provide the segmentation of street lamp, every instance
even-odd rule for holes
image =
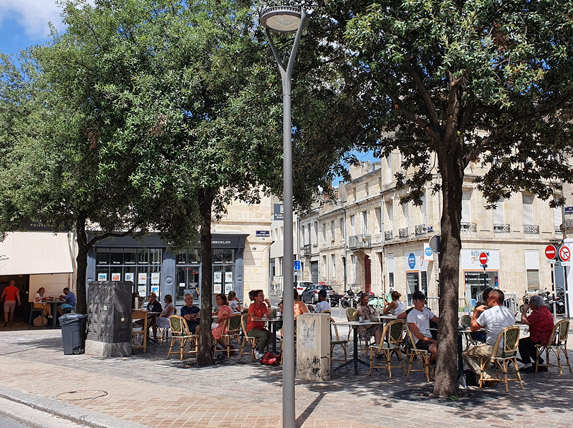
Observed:
[[[303,30],[306,25],[308,16],[305,10],[289,6],[268,7],[261,13],[260,22],[265,28],[265,32],[281,74],[283,94],[283,188],[284,220],[283,261],[283,332],[284,336],[283,357],[283,428],[295,428],[295,373],[294,350],[294,318],[293,267],[293,202],[292,179],[292,156],[291,91],[291,79],[294,62]],[[270,36],[270,30],[285,33],[297,32],[286,68]]]

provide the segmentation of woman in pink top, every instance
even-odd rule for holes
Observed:
[[[220,344],[225,347],[225,343],[221,339],[222,335],[227,333],[228,329],[228,323],[224,323],[225,327],[223,330],[223,322],[227,320],[233,316],[233,311],[228,304],[227,298],[225,294],[218,294],[216,297],[216,303],[218,307],[218,312],[214,313],[218,316],[217,320],[216,327],[212,328],[212,335],[215,340]]]

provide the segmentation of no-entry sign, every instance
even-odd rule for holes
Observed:
[[[562,261],[566,262],[570,260],[571,253],[569,247],[565,246],[561,246],[559,250],[559,256]]]
[[[483,265],[487,264],[488,258],[487,254],[484,252],[482,252],[479,257],[479,260],[482,265]]]
[[[555,246],[552,245],[548,245],[545,249],[545,254],[546,258],[551,260],[555,259],[557,253],[556,250]]]

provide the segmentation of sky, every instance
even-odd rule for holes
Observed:
[[[7,54],[16,54],[21,50],[33,45],[44,44],[50,40],[50,23],[60,32],[65,31],[65,27],[62,22],[60,14],[60,9],[55,0],[0,0],[0,52]],[[360,160],[365,161],[373,161],[372,153],[355,153]],[[334,186],[338,185],[339,177],[333,181]]]

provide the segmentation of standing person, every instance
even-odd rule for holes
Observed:
[[[69,290],[67,287],[63,289],[63,295],[60,295],[60,299],[61,298],[65,299],[65,303],[62,303],[58,308],[58,313],[60,316],[62,315],[64,310],[70,309],[70,310],[74,308],[76,303],[76,297],[74,293]]]
[[[394,290],[391,294],[392,303],[387,304],[383,311],[383,314],[390,314],[396,316],[397,319],[407,319],[406,307],[404,303],[399,300],[401,296],[399,292]]]
[[[473,346],[462,353],[463,358],[468,367],[479,377],[481,372],[480,363],[481,358],[486,358],[490,356],[500,331],[507,327],[514,325],[514,316],[507,308],[503,306],[504,298],[504,293],[500,290],[494,289],[488,294],[487,306],[483,305],[476,308],[472,317],[471,324],[471,331],[477,331],[484,328],[486,333],[486,343],[482,345]],[[487,372],[483,375],[487,379],[493,378],[491,374]]]
[[[162,312],[158,318],[157,316],[156,322],[158,327],[166,329],[170,327],[169,322],[169,317],[175,313],[175,307],[173,303],[172,295],[168,294],[164,298],[164,302],[165,306]]]
[[[247,335],[256,339],[255,359],[259,359],[262,358],[265,348],[269,345],[271,336],[269,331],[265,327],[265,322],[260,320],[260,318],[270,318],[272,315],[272,311],[270,301],[264,297],[264,292],[261,290],[257,290],[248,294],[254,298],[253,302],[249,307],[248,312],[247,331]]]
[[[416,346],[418,349],[427,350],[430,354],[430,362],[436,361],[437,356],[437,340],[433,339],[430,329],[430,321],[437,323],[439,323],[439,319],[430,309],[425,306],[426,301],[426,297],[424,293],[420,291],[415,291],[412,296],[414,306],[409,312],[407,316],[408,325],[416,341]]]
[[[3,309],[4,311],[4,321],[5,319],[4,327],[6,327],[13,324],[14,313],[16,305],[21,306],[20,296],[20,292],[18,288],[15,284],[15,280],[10,280],[8,284],[4,289],[0,297],[0,300],[4,301]]]
[[[53,318],[51,312],[51,308],[50,304],[44,303],[49,300],[48,297],[44,296],[45,292],[45,287],[40,287],[37,291],[34,301],[34,309],[42,309],[43,316],[47,316],[49,318]]]
[[[198,315],[200,310],[197,306],[193,305],[193,298],[192,294],[188,293],[184,296],[185,305],[181,309],[181,316],[186,320],[191,334],[199,334],[199,324]]]
[[[228,323],[225,324],[225,328],[223,330],[223,322],[227,320],[233,316],[233,311],[230,306],[226,295],[221,293],[216,296],[216,303],[219,311],[213,313],[213,315],[217,315],[217,320],[216,324],[212,330],[212,335],[215,341],[225,348],[226,346],[225,342],[222,339],[222,335],[226,334],[228,330]]]
[[[241,303],[235,292],[233,290],[229,291],[227,300],[230,307],[233,311],[234,312],[241,312],[242,310]]]
[[[314,311],[314,312],[318,313],[326,311],[330,311],[331,309],[329,302],[327,300],[327,294],[326,290],[320,290],[318,294],[319,301],[316,305]]]
[[[525,366],[519,371],[527,373],[536,370],[532,364],[536,356],[536,351],[535,344],[546,346],[549,340],[554,327],[553,316],[547,308],[543,299],[541,296],[535,295],[530,298],[528,305],[524,305],[521,315],[521,323],[529,326],[529,337],[519,339],[519,354]],[[538,367],[540,371],[547,371],[547,366]],[[528,316],[525,315],[530,308],[533,312]],[[540,356],[540,365],[544,362]]]
[[[360,297],[359,305],[357,307],[357,313],[359,317],[363,317],[367,321],[377,321],[377,314],[375,309],[368,304],[369,300],[369,297],[367,293],[363,293]],[[359,337],[367,342],[374,336],[377,344],[379,343],[382,335],[383,330],[381,325],[375,324],[376,325],[362,326],[358,326],[358,333]]]

